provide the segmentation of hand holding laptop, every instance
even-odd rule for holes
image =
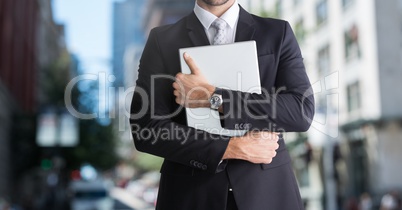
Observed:
[[[190,69],[191,74],[187,74],[179,73],[176,76],[176,82],[173,83],[174,90],[174,94],[176,97],[176,102],[184,107],[189,108],[199,108],[203,107],[208,109],[210,105],[209,99],[215,90],[215,88],[213,85],[209,84],[206,78],[198,67],[195,62],[188,53],[184,53],[183,56],[186,63]]]
[[[265,164],[269,164],[276,155],[276,150],[279,146],[278,141],[278,133],[266,132],[259,132],[243,130],[227,130],[221,127],[219,119],[212,117],[214,110],[210,109],[210,102],[208,101],[216,89],[215,85],[241,91],[248,91],[252,88],[256,93],[260,93],[260,87],[259,74],[255,43],[251,41],[229,45],[222,45],[181,49],[182,61],[182,73],[176,74],[176,81],[173,85],[177,103],[185,107],[187,111],[187,115],[188,125],[193,127],[217,134],[233,136],[230,140],[222,159],[242,159],[257,164],[261,163]],[[218,112],[223,112],[223,106],[219,106]],[[197,58],[190,57],[190,53]],[[195,62],[200,62],[198,66]]]
[[[264,132],[250,132],[242,136],[230,138],[229,144],[222,158],[223,159],[242,159],[257,164],[269,164],[276,155],[276,151],[279,147],[278,140],[278,133]],[[214,92],[215,88],[214,86],[209,84],[201,69],[199,69],[195,62],[188,53],[184,53],[183,57],[191,72],[190,74],[177,73],[176,78],[176,82],[173,83],[174,90],[174,94],[176,97],[176,103],[177,103],[187,108],[209,108],[210,104],[208,100]],[[222,112],[222,107],[220,107],[220,112]]]
[[[174,84],[175,90],[176,102],[184,106],[186,109],[187,122],[188,126],[203,130],[215,134],[231,136],[243,136],[247,130],[241,128],[233,130],[222,128],[219,112],[228,111],[232,111],[229,109],[225,110],[224,102],[231,99],[227,97],[225,98],[221,95],[213,94],[216,88],[255,93],[260,94],[261,90],[257,54],[256,45],[255,40],[222,45],[213,45],[183,48],[179,49],[181,68],[182,74],[178,74],[179,79]],[[183,57],[186,52],[190,57]]]

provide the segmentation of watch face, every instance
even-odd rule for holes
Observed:
[[[211,106],[216,107],[216,106],[220,106],[221,102],[221,100],[219,96],[212,96],[210,100]]]
[[[214,96],[213,97],[212,96],[210,100],[211,104],[216,104],[219,99],[218,97]]]

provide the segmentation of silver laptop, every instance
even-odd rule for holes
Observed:
[[[207,79],[209,83],[217,87],[221,88],[253,93],[261,93],[261,88],[257,53],[255,41],[246,41],[244,42],[239,42],[223,45],[214,45],[186,48],[182,48],[179,50],[181,65],[181,69],[182,73],[189,74],[191,73],[189,68],[185,62],[182,54],[186,52],[192,57],[196,64]],[[187,121],[188,126],[192,127],[216,134],[230,136],[240,136],[245,134],[246,130],[233,130],[223,129],[221,126],[218,112],[209,108],[186,108]]]

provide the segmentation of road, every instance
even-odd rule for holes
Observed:
[[[111,196],[114,200],[114,210],[153,210],[156,209],[149,204],[138,198],[137,198],[125,190],[120,188],[113,188],[110,194]]]

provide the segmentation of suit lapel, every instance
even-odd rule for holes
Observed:
[[[255,32],[254,21],[251,15],[240,6],[240,10],[239,17],[236,34],[235,38],[235,42],[245,41],[252,40]]]
[[[190,38],[194,45],[195,46],[201,46],[210,45],[210,44],[204,29],[202,25],[196,16],[194,12],[192,12],[187,18],[187,24],[188,34]]]

